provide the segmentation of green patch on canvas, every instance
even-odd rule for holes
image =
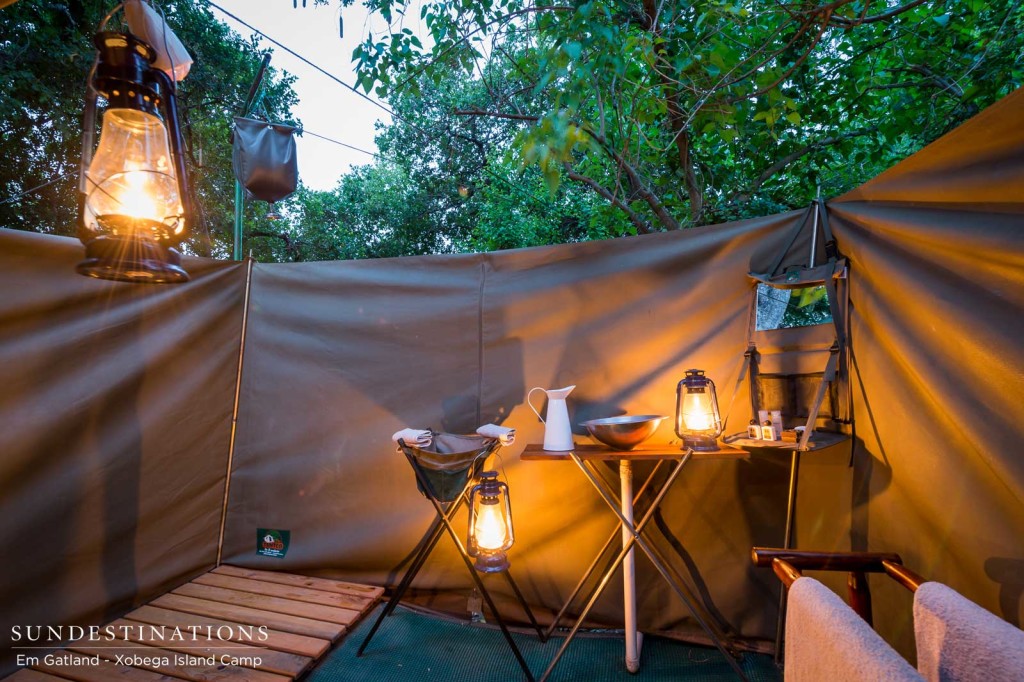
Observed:
[[[290,542],[290,530],[281,530],[257,528],[257,554],[278,558],[284,558],[288,550]]]

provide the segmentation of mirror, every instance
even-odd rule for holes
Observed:
[[[794,289],[779,289],[760,282],[757,291],[757,305],[756,330],[761,331],[819,325],[833,322],[826,290],[823,285]]]

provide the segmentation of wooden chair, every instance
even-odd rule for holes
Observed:
[[[787,589],[802,575],[802,570],[848,571],[848,594],[850,607],[869,624],[873,624],[870,592],[866,573],[884,573],[914,593],[926,579],[903,565],[901,557],[895,553],[843,552],[821,552],[774,548],[753,547],[751,551],[752,562],[759,567],[771,567]]]

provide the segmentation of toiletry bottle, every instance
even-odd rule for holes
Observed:
[[[762,439],[766,441],[772,441],[776,440],[776,436],[774,427],[772,421],[769,419],[764,421],[764,423],[761,429],[762,431]]]
[[[754,440],[760,440],[762,436],[761,430],[756,421],[757,420],[751,419],[748,426],[747,437]]]

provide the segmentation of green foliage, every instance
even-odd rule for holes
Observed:
[[[816,193],[834,197],[871,178],[1020,85],[1024,77],[1024,0],[990,3],[973,0],[840,0],[831,3],[700,0],[689,3],[650,3],[633,0],[575,0],[568,4],[539,5],[509,0],[364,0],[390,24],[386,32],[368,35],[353,55],[361,89],[385,97],[397,116],[377,134],[380,159],[343,177],[330,193],[303,189],[277,206],[285,219],[270,222],[263,202],[246,202],[246,250],[260,260],[294,261],[476,251],[595,239],[746,218],[805,206]],[[0,13],[0,225],[72,235],[76,224],[75,178],[80,150],[82,98],[101,3],[76,0],[41,4],[23,0]],[[228,141],[231,117],[239,111],[262,56],[254,39],[244,40],[216,20],[200,0],[165,0],[159,4],[197,61],[180,90],[192,179],[200,214],[187,249],[226,258],[230,251],[234,190]],[[295,99],[290,77],[272,74],[263,103],[267,118],[288,122]],[[55,182],[16,200],[6,200],[51,180]],[[817,314],[811,300],[794,314]],[[418,16],[428,35],[409,30]]]
[[[832,316],[825,286],[814,286],[790,291],[790,301],[778,328],[803,327],[831,322]]]
[[[549,193],[546,176],[536,164],[524,164],[511,152],[519,127],[515,121],[459,115],[455,112],[486,105],[489,90],[482,81],[451,76],[430,83],[417,83],[390,100],[396,118],[376,136],[381,159],[344,177],[332,194],[337,204],[336,229],[355,236],[363,246],[359,257],[376,257],[505,249],[623,235],[630,231],[619,215],[609,216],[606,204],[581,187],[563,186]]]
[[[75,234],[77,223],[77,174],[81,150],[81,122],[86,79],[95,55],[91,40],[103,15],[113,4],[94,2],[21,2],[0,10],[0,122],[0,157],[5,161],[0,170],[0,202],[47,182],[57,180],[43,189],[0,204],[0,226],[67,235]],[[240,111],[262,57],[254,42],[243,39],[215,19],[205,4],[196,0],[166,0],[159,5],[195,60],[190,75],[179,84],[178,99],[185,133],[192,188],[196,198],[198,219],[185,248],[194,253],[229,256],[231,247],[234,188],[229,137],[232,117]],[[268,117],[285,122],[296,99],[290,85],[293,79],[270,73],[262,103]],[[246,223],[261,227],[260,207],[252,206]],[[110,28],[117,28],[117,16]]]
[[[905,5],[867,0],[786,4],[705,0],[689,3],[642,3],[625,0],[589,0],[562,5],[536,5],[514,0],[366,0],[396,28],[368,38],[354,53],[362,87],[393,99],[422,96],[452,80],[473,79],[487,89],[485,101],[463,111],[480,119],[511,116],[517,131],[507,144],[523,163],[538,168],[552,193],[569,177],[616,205],[638,229],[666,229],[761,214],[763,208],[785,209],[806,205],[820,187],[824,196],[834,196],[862,183],[1020,85],[1024,68],[1024,16],[1020,2],[986,3],[973,0],[906,0]],[[429,33],[428,47],[399,26],[410,11],[418,11]]]

